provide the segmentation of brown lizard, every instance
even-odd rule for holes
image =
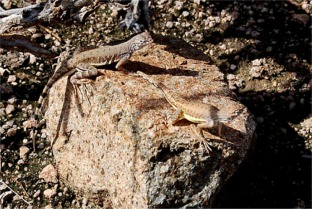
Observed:
[[[212,105],[205,103],[193,101],[189,101],[184,99],[177,96],[171,91],[162,83],[156,81],[146,74],[140,71],[136,73],[162,91],[166,99],[175,110],[176,110],[170,122],[171,124],[175,124],[178,120],[184,119],[197,124],[197,131],[194,130],[195,126],[193,123],[191,126],[204,146],[207,152],[212,151],[203,133],[203,129],[209,128],[218,127],[218,133],[220,137],[222,129],[222,124],[231,121],[237,115],[229,116],[226,108],[219,109]]]
[[[55,72],[53,76],[49,79],[42,92],[37,103],[36,109],[34,115],[34,119],[36,123],[39,117],[38,117],[41,110],[42,105],[51,87],[60,79],[65,76],[71,76],[70,81],[74,86],[83,84],[84,85],[93,81],[89,78],[98,75],[98,69],[94,66],[100,66],[107,65],[118,62],[115,67],[118,70],[122,70],[122,66],[128,61],[132,54],[134,52],[153,42],[152,38],[148,31],[146,31],[136,35],[127,41],[116,45],[105,45],[95,48],[83,51],[77,51],[73,53],[72,57],[67,60],[61,62],[58,69]],[[33,131],[33,148],[35,152],[35,148],[34,129]]]

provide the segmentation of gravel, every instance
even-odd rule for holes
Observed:
[[[200,0],[188,1],[178,1],[161,0],[151,2],[153,25],[151,29],[155,34],[168,35],[182,38],[203,51],[211,58],[211,63],[217,65],[224,74],[229,86],[254,115],[258,124],[256,147],[248,162],[244,164],[239,172],[233,176],[215,201],[213,207],[302,207],[311,207],[311,162],[312,136],[311,93],[311,56],[310,43],[312,4],[309,0],[266,2],[224,2]],[[39,133],[40,138],[37,142],[37,153],[32,153],[32,141],[29,136],[29,130],[24,130],[24,125],[28,123],[33,113],[34,104],[51,74],[54,61],[41,58],[26,52],[7,51],[0,48],[0,92],[1,96],[0,109],[0,132],[1,136],[0,147],[1,154],[0,163],[0,178],[27,201],[33,201],[34,207],[78,207],[91,208],[92,205],[88,199],[77,199],[70,189],[60,185],[55,172],[53,156],[48,138],[43,127],[43,131]],[[72,48],[87,46],[91,43],[99,45],[129,36],[129,32],[120,36],[120,30],[115,28],[125,10],[116,4],[110,8],[106,5],[101,6],[99,10],[89,16],[84,24],[56,25],[47,26],[62,38],[64,42],[59,42],[51,35],[34,26],[25,31],[27,35],[47,49],[57,53]],[[24,208],[28,205],[4,185],[0,183],[0,190],[3,195],[0,199],[6,208]],[[0,1],[5,8],[13,8],[17,3],[13,1]]]

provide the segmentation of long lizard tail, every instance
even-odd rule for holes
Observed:
[[[157,88],[161,89],[161,85],[160,87],[161,84],[153,79],[149,76],[141,71],[137,71],[137,74],[142,77],[142,78],[146,80]]]

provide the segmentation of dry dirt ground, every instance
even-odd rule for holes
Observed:
[[[200,49],[211,57],[211,64],[216,64],[225,75],[227,81],[240,100],[255,115],[258,125],[256,132],[257,139],[253,154],[221,191],[213,206],[217,207],[254,207],[307,208],[311,207],[311,155],[312,143],[311,98],[311,20],[312,2],[299,0],[270,2],[256,1],[247,1],[229,2],[197,0],[191,1],[162,1],[152,1],[151,8],[153,24],[151,31],[156,34],[173,36],[182,38]],[[88,200],[76,198],[72,191],[58,183],[48,183],[38,177],[42,169],[53,162],[53,157],[45,131],[44,125],[39,135],[37,154],[31,153],[32,148],[29,132],[23,130],[23,122],[30,120],[36,102],[47,80],[52,75],[52,65],[56,60],[48,60],[25,53],[0,49],[0,74],[1,82],[0,91],[1,95],[0,110],[1,123],[0,160],[0,179],[27,201],[32,201],[34,207],[92,207]],[[27,33],[37,42],[57,55],[68,46],[79,46],[94,45],[125,38],[115,26],[126,12],[111,6],[102,6],[94,13],[90,14],[85,23],[68,22],[63,24],[43,25],[62,37],[61,43],[50,33],[35,26],[28,29]],[[0,184],[0,207],[13,208],[22,208],[29,206],[3,184]],[[9,1],[0,1],[1,7],[6,7]],[[14,3],[8,7],[14,8]]]

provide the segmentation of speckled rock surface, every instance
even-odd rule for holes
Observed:
[[[155,37],[155,43],[137,52],[125,66],[127,73],[107,70],[105,75],[98,77],[94,85],[95,89],[89,99],[91,106],[86,99],[79,103],[70,85],[65,88],[67,79],[65,78],[56,84],[50,91],[49,106],[45,116],[47,123],[47,130],[54,142],[53,151],[60,181],[90,201],[102,206],[116,208],[178,207],[189,206],[211,206],[213,199],[222,186],[246,157],[252,146],[255,124],[254,120],[245,107],[235,100],[231,92],[223,81],[224,76],[215,65],[210,65],[208,57],[183,41],[177,39],[161,37]],[[140,77],[134,75],[137,70],[143,71],[164,84],[185,99],[209,103],[219,107],[227,106],[230,111],[243,110],[235,119],[224,126],[221,139],[214,135],[215,130],[205,132],[206,138],[218,138],[210,141],[213,151],[207,154],[190,127],[190,122],[182,121],[174,125],[168,124],[168,119],[175,112],[159,91]],[[235,145],[222,141],[223,139]]]

